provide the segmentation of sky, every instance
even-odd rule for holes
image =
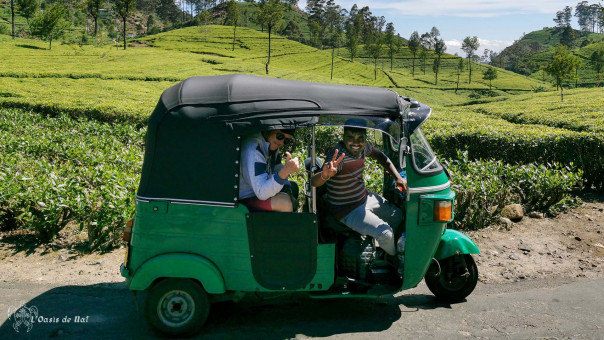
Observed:
[[[580,0],[569,1],[549,0],[400,0],[377,0],[373,1],[365,0],[354,1],[348,0],[336,0],[337,4],[349,11],[354,3],[359,7],[368,6],[373,14],[377,16],[384,16],[387,22],[393,22],[397,33],[408,39],[412,32],[417,30],[420,35],[430,31],[432,27],[437,27],[447,47],[446,53],[464,55],[461,49],[461,43],[466,36],[475,36],[479,38],[480,46],[476,54],[481,55],[485,49],[499,52],[519,38],[524,34],[554,26],[553,18],[556,12],[561,10],[566,6],[575,7]],[[306,0],[299,0],[299,6],[302,10],[306,7]],[[589,0],[590,4],[599,2],[597,0]]]

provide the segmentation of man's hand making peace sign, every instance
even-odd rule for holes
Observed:
[[[345,156],[345,153],[342,153],[338,158],[338,150],[336,149],[331,161],[324,163],[323,166],[322,171],[314,175],[311,180],[311,184],[314,186],[320,186],[324,184],[329,179],[337,174],[337,169],[339,165],[343,160]]]

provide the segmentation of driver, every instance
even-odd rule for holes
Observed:
[[[321,171],[311,177],[311,184],[316,187],[321,186],[327,183],[327,192],[326,199],[332,215],[341,222],[353,230],[363,235],[369,235],[375,239],[383,250],[390,255],[396,255],[395,241],[393,231],[401,222],[403,218],[403,212],[395,206],[388,204],[384,198],[371,192],[366,188],[364,179],[365,159],[369,157],[374,159],[387,170],[395,176],[396,186],[406,192],[407,186],[406,180],[402,178],[391,160],[381,151],[366,141],[366,130],[362,128],[344,127],[343,140],[338,143],[328,155],[324,164]]]
[[[299,170],[299,161],[297,157],[292,159],[290,153],[286,152],[287,159],[284,165],[278,151],[281,147],[292,142],[295,130],[291,129],[279,129],[266,131],[248,136],[243,142],[241,167],[240,171],[241,175],[239,189],[240,202],[246,206],[251,211],[269,211],[292,212],[297,191],[297,187],[294,182],[289,182],[288,177]]]

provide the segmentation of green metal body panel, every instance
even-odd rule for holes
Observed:
[[[129,259],[126,272],[131,276],[126,278],[132,290],[145,289],[145,285],[164,275],[178,273],[179,277],[198,278],[201,274],[195,272],[200,269],[208,275],[216,275],[209,265],[204,266],[194,261],[197,265],[191,266],[191,258],[201,259],[215,267],[223,281],[223,288],[216,288],[216,292],[225,291],[271,291],[260,286],[253,277],[246,220],[247,208],[241,205],[235,208],[173,203],[166,201],[138,201],[137,205],[129,251]],[[335,275],[335,244],[319,244],[317,250],[317,270],[315,276],[304,290],[326,290],[333,284]],[[159,260],[165,255],[187,254],[191,257],[173,257],[166,261]],[[209,278],[210,282],[219,281],[215,278]],[[222,285],[217,283],[212,283],[213,287]],[[150,268],[153,259],[158,259]]]
[[[455,230],[447,229],[441,238],[439,246],[434,257],[439,260],[452,256],[456,254],[476,254],[481,253],[479,249],[476,245],[469,237],[464,234],[460,232]]]
[[[429,188],[445,184],[450,180],[444,172],[430,176],[422,176],[416,173],[411,163],[411,158],[407,156],[407,179],[409,190],[406,209],[407,213],[406,220],[405,260],[402,290],[415,287],[423,278],[440,243],[441,237],[446,227],[446,222],[432,222],[433,206],[433,201],[437,199],[446,200],[453,200],[456,195],[448,188],[431,192]],[[424,190],[426,192],[413,193],[414,189]],[[430,213],[430,218],[423,216]]]
[[[143,290],[147,288],[159,277],[189,278],[198,280],[202,285],[208,294],[221,294],[225,292],[225,283],[220,272],[213,263],[200,256],[184,253],[172,253],[159,255],[147,261],[140,266],[130,283],[130,290]]]

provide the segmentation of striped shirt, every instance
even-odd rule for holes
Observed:
[[[326,182],[327,188],[326,200],[330,206],[330,212],[338,219],[342,219],[353,210],[365,202],[369,193],[366,187],[363,175],[365,166],[365,158],[370,157],[376,159],[382,164],[387,163],[387,157],[370,143],[366,143],[361,155],[357,158],[350,156],[345,147],[343,142],[339,142],[333,150],[326,156],[326,161],[332,159],[336,149],[338,150],[338,155],[345,154],[343,161],[338,166],[336,175]]]

